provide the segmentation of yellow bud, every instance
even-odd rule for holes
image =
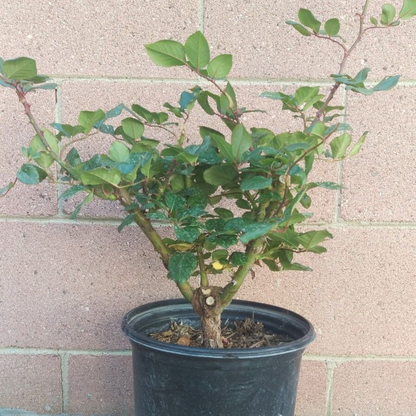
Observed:
[[[216,261],[212,263],[212,267],[216,270],[220,270],[224,268],[224,266],[218,261]]]

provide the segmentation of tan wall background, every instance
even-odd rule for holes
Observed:
[[[242,291],[240,296],[293,309],[313,321],[319,338],[307,351],[302,371],[297,416],[416,416],[416,201],[415,161],[416,91],[416,22],[412,20],[391,31],[373,31],[358,48],[348,67],[354,75],[365,66],[372,68],[371,79],[376,80],[388,75],[402,74],[400,85],[394,90],[367,98],[341,92],[337,99],[344,104],[356,136],[368,129],[371,133],[360,156],[340,164],[323,163],[318,175],[345,185],[341,192],[320,191],[313,205],[314,223],[328,226],[334,236],[325,255],[302,258],[315,272],[270,274],[261,269]],[[129,345],[119,329],[122,314],[140,303],[178,295],[143,236],[132,226],[118,234],[120,211],[104,203],[94,203],[74,222],[67,218],[75,204],[56,200],[62,189],[52,185],[29,188],[18,185],[0,204],[0,408],[18,408],[46,414],[60,413],[121,416],[132,415],[132,381]],[[183,41],[198,28],[206,34],[213,54],[232,52],[235,66],[231,74],[241,104],[269,110],[269,115],[247,115],[247,123],[282,129],[295,126],[291,118],[280,115],[280,104],[257,97],[264,90],[292,92],[299,84],[330,86],[328,75],[337,71],[340,54],[330,42],[305,39],[283,22],[296,18],[298,7],[310,7],[319,18],[340,17],[343,35],[351,41],[357,29],[352,15],[360,11],[363,0],[314,1],[247,0],[70,0],[9,0],[2,3],[0,13],[0,56],[7,59],[23,55],[36,58],[40,72],[50,74],[58,84],[57,94],[48,90],[31,96],[35,114],[45,124],[55,121],[75,122],[79,110],[109,109],[121,102],[141,104],[160,111],[164,101],[177,102],[180,92],[197,82],[186,70],[156,68],[149,60],[142,45],[165,37]],[[0,91],[0,185],[7,185],[23,161],[20,149],[33,134],[11,89]],[[369,14],[379,16],[382,1],[372,0]],[[87,144],[86,151],[93,151],[103,145],[99,140]],[[391,1],[399,9],[399,1]]]

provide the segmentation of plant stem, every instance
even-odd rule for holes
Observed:
[[[209,285],[209,281],[205,265],[205,260],[204,262],[203,254],[202,245],[198,243],[197,250],[197,255],[200,272],[200,286],[204,287],[208,287]]]
[[[153,226],[150,220],[146,217],[144,212],[139,209],[130,210],[134,215],[134,221],[144,233],[153,246],[155,250],[160,256],[164,266],[168,271],[169,262],[171,254],[168,248],[163,241],[163,240]],[[189,301],[191,301],[193,294],[193,290],[189,282],[181,283],[176,282],[177,285],[183,296]],[[133,202],[127,190],[118,188],[119,200],[124,207],[129,206]]]
[[[360,21],[358,34],[354,42],[349,49],[343,48],[344,54],[338,73],[340,76],[344,70],[347,61],[349,57],[361,40],[365,32],[364,25],[364,19],[367,13],[370,1],[371,0],[366,0],[363,9],[362,13],[359,15]],[[332,87],[328,95],[326,100],[316,114],[315,118],[312,123],[313,124],[317,122],[322,116],[326,108],[332,100],[341,83],[336,82]]]
[[[261,237],[252,241],[248,244],[246,252],[247,256],[247,260],[244,265],[240,266],[234,275],[233,280],[225,286],[221,294],[221,299],[222,309],[229,305],[235,295],[243,283],[247,275],[251,269],[257,259],[258,254],[260,253],[264,243],[266,237]]]

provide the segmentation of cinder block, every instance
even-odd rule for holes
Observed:
[[[0,355],[0,403],[1,407],[21,409],[36,412],[43,414],[62,412],[62,399],[61,364],[60,357],[50,355],[46,356],[38,355]]]
[[[34,136],[35,132],[24,113],[23,107],[18,100],[17,96],[12,89],[0,88],[0,123],[2,127],[0,133],[0,158],[1,162],[0,173],[0,189],[16,179],[16,174],[24,163],[28,160],[21,154],[21,146],[29,147],[30,142]],[[25,186],[18,181],[14,189],[10,191],[6,197],[0,199],[0,215],[25,216],[51,216],[57,214],[57,197],[56,186],[45,182],[37,186]],[[41,128],[48,127],[48,124],[54,122],[55,96],[54,91],[39,91],[28,94],[27,99],[32,106],[32,112]]]
[[[344,221],[403,222],[413,222],[416,218],[416,207],[414,197],[416,190],[416,186],[414,178],[414,156],[416,149],[414,137],[414,122],[416,115],[416,88],[400,86],[391,91],[375,94],[371,97],[364,97],[360,95],[350,94],[348,100],[348,106],[349,122],[353,125],[357,138],[364,131],[369,131],[368,137],[361,153],[344,163],[344,176],[343,183],[346,188],[342,191],[341,216]]]
[[[413,356],[416,337],[413,320],[409,319],[416,307],[415,294],[414,266],[416,259],[416,230],[372,228],[346,228],[344,229],[330,229],[335,238],[325,244],[329,252],[321,255],[303,254],[296,256],[296,261],[312,268],[314,272],[289,272],[271,273],[264,267],[255,269],[256,274],[254,279],[248,278],[239,295],[242,299],[252,299],[285,307],[301,314],[312,322],[317,332],[317,340],[307,349],[310,354],[333,355],[376,355]]]
[[[336,367],[334,374],[333,407],[333,414],[339,416],[349,416],[354,414],[365,415],[390,416],[409,416],[415,414],[416,398],[414,393],[416,389],[416,362],[396,362],[366,361],[345,363]]]
[[[133,387],[132,360],[130,356],[71,356],[69,362],[69,411],[71,414],[96,415],[131,416],[134,412]]]
[[[199,27],[198,1],[179,0],[174,4],[167,0],[141,1],[127,0],[122,2],[112,1],[97,3],[89,1],[78,2],[75,8],[71,1],[61,0],[52,3],[46,0],[27,1],[23,9],[19,0],[11,0],[4,4],[3,12],[0,18],[0,25],[2,29],[2,53],[4,59],[24,55],[38,59],[40,72],[62,76],[68,75],[85,76],[114,76],[118,77],[135,76],[141,77],[156,76],[178,76],[179,72],[175,68],[171,70],[157,68],[148,57],[143,45],[149,43],[168,38],[183,41]],[[15,24],[19,21],[25,22],[24,26]],[[41,21],[42,27],[38,28]]]
[[[298,390],[298,395],[296,407],[296,416],[321,416],[325,414],[326,408],[326,364],[323,362],[309,361],[304,359],[302,363],[301,371]]]
[[[126,349],[129,345],[120,328],[122,317],[129,310],[143,303],[180,295],[174,283],[166,277],[167,273],[156,255],[137,227],[129,227],[120,234],[114,226],[85,226],[57,224],[38,225],[27,223],[0,223],[0,285],[1,289],[0,300],[1,318],[0,347],[28,347],[74,349]]]

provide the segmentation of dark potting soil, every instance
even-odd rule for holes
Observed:
[[[247,319],[243,321],[238,321],[225,325],[222,329],[221,334],[224,348],[239,348],[241,349],[274,346],[293,341],[293,339],[286,335],[274,334],[265,330],[263,324],[252,319]],[[202,347],[202,338],[201,329],[186,325],[181,322],[172,321],[166,331],[150,334],[151,338],[160,341],[173,344],[196,347]]]

